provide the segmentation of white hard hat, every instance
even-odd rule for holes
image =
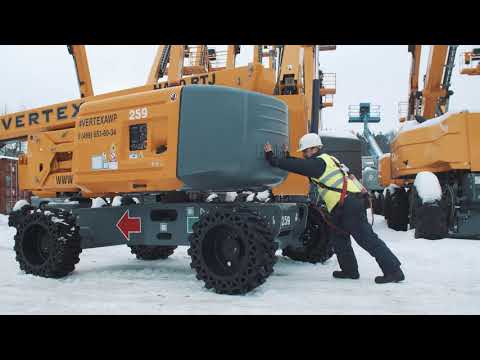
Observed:
[[[321,140],[318,134],[314,133],[308,133],[301,138],[299,142],[299,147],[298,152],[304,151],[305,149],[313,147],[322,147],[323,145]]]

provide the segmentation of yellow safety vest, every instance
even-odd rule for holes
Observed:
[[[324,201],[329,212],[338,204],[341,198],[341,192],[339,192],[323,188],[318,184],[320,183],[331,188],[337,189],[341,191],[343,187],[343,176],[342,172],[336,164],[335,162],[340,163],[336,158],[327,154],[323,154],[317,157],[325,161],[326,166],[325,170],[321,177],[317,178],[310,178],[310,181],[317,186],[317,191],[318,197],[321,197]],[[347,177],[347,191],[351,193],[357,193],[362,191],[362,188],[353,180]]]

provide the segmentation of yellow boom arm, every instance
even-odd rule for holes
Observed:
[[[420,63],[422,45],[409,45],[408,49],[412,56],[411,68],[410,72],[409,85],[409,92],[408,111],[407,120],[413,119],[416,113],[418,106],[418,99],[417,95],[418,89],[418,83]]]
[[[428,61],[425,83],[423,93],[423,108],[422,115],[425,119],[429,119],[435,117],[436,111],[435,111],[440,97],[446,96],[446,91],[442,87],[442,81],[447,54],[448,46],[444,45],[435,45],[430,47],[429,63]]]
[[[80,98],[90,97],[94,95],[92,84],[86,52],[85,45],[67,45],[69,53],[71,54],[74,60],[78,82],[80,94]]]

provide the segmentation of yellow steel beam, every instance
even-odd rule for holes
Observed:
[[[235,67],[236,51],[236,45],[228,45],[227,51],[227,55],[226,68],[228,69],[232,69]]]
[[[409,81],[409,93],[408,108],[407,119],[413,118],[418,103],[418,99],[416,95],[418,91],[420,64],[422,45],[409,45],[409,52],[411,52],[412,56]]]
[[[81,98],[93,96],[94,95],[92,83],[89,68],[86,50],[84,45],[67,45],[70,53],[73,57],[75,65],[79,87],[80,95]]]
[[[147,80],[146,84],[153,84],[158,82],[160,75],[160,69],[162,56],[166,45],[159,45],[149,74]]]
[[[312,111],[312,99],[314,71],[314,48],[311,44],[304,47],[304,65],[303,70],[304,76],[305,82],[304,80],[305,97],[307,105],[307,113],[309,118]]]
[[[448,45],[433,45],[430,49],[429,61],[427,67],[426,78],[423,93],[423,107],[422,116],[427,119],[433,118],[435,115],[435,109],[438,102],[439,98],[446,95],[445,91],[442,87],[442,82],[444,70],[448,49]]]
[[[254,46],[253,59],[253,64],[262,64],[262,57],[261,53],[262,49],[262,45],[256,45]]]
[[[178,83],[182,78],[183,74],[184,56],[185,51],[184,45],[172,45],[171,48],[169,61],[168,78],[168,83]]]

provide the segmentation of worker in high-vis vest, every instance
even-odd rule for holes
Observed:
[[[288,150],[284,147],[285,155],[284,159],[275,156],[269,143],[264,146],[266,160],[273,166],[294,173],[307,176],[313,186],[315,195],[313,201],[317,206],[323,201],[328,212],[333,226],[333,245],[341,271],[333,271],[333,277],[343,279],[359,279],[358,264],[351,243],[350,236],[378,262],[384,276],[377,276],[374,281],[379,284],[403,281],[405,277],[400,267],[401,263],[398,259],[373,230],[367,218],[363,186],[353,177],[349,176],[348,169],[334,157],[325,153],[321,153],[322,142],[318,134],[310,133],[301,138],[298,151],[303,153],[304,159],[289,156]]]

